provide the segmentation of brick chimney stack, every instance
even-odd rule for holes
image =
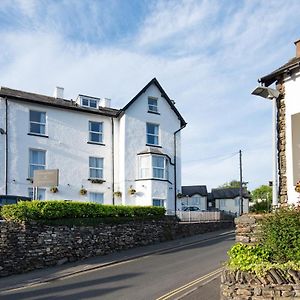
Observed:
[[[299,58],[300,56],[300,39],[294,42],[294,43],[296,47],[296,57]]]

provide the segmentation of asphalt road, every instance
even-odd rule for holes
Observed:
[[[201,277],[203,278],[208,274],[219,268],[227,258],[226,252],[234,242],[234,234],[217,237],[206,241],[201,241],[189,246],[183,246],[179,248],[165,251],[136,259],[61,279],[29,287],[3,292],[1,294],[0,298],[4,300],[8,299],[15,300],[27,299],[36,300],[54,300],[101,299],[148,300],[161,298],[162,299],[175,299],[176,295],[168,298],[163,296],[176,289],[193,281],[198,282],[197,279]],[[212,288],[206,289],[202,287],[200,299],[207,300],[213,300],[210,295]],[[215,283],[213,289],[219,288]],[[195,284],[191,288],[196,288]]]

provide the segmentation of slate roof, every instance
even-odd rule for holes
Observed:
[[[232,199],[240,196],[240,189],[238,188],[215,188],[217,189],[212,189],[211,194],[212,192],[212,197],[215,199]],[[243,192],[243,198],[247,198],[249,199],[251,197],[249,193],[249,192],[244,189]]]
[[[267,86],[271,85],[274,82],[281,76],[285,73],[287,73],[293,69],[298,68],[300,67],[300,57],[294,57],[285,64],[280,67],[269,74],[259,79],[259,82],[264,83],[266,87]]]
[[[64,109],[68,109],[96,114],[104,115],[112,117],[117,117],[121,111],[116,109],[110,108],[88,108],[80,106],[73,101],[64,99],[61,99],[44,95],[33,93],[26,92],[5,87],[1,87],[0,92],[0,97],[6,97],[10,99],[14,99],[36,104],[47,105],[56,107]]]
[[[182,194],[184,195],[188,195],[190,197],[196,194],[200,194],[202,196],[206,196],[208,195],[207,188],[205,185],[195,185],[193,186],[182,186]]]

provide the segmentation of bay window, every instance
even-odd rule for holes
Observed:
[[[168,178],[168,174],[167,170],[168,168],[167,163],[167,159],[165,156],[159,155],[141,155],[143,156],[139,156],[139,179],[160,179],[167,180]]]

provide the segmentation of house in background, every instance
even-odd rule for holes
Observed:
[[[268,87],[274,83],[275,83],[277,89],[280,93],[279,97],[274,101],[277,101],[277,121],[277,144],[279,187],[279,203],[295,203],[299,201],[299,194],[295,190],[296,183],[300,180],[300,103],[299,99],[300,95],[300,40],[295,42],[296,50],[296,55],[285,64],[269,74],[259,79],[262,85]]]
[[[37,199],[59,199],[89,201],[107,204],[154,205],[164,206],[171,211],[176,209],[176,194],[181,191],[181,143],[180,132],[187,124],[158,81],[154,77],[123,109],[112,109],[110,99],[80,95],[75,100],[63,98],[64,88],[57,88],[53,97],[2,87],[0,91],[0,195],[13,195],[32,196],[33,186],[32,181],[34,170],[59,169],[59,184],[55,193],[48,187],[39,187]]]
[[[211,193],[212,195],[212,199],[214,199],[215,203],[215,208],[219,210],[234,213],[240,216],[241,210],[240,189],[238,188],[214,188],[216,189],[212,189]],[[249,211],[249,200],[251,196],[250,195],[247,190],[243,190],[243,213],[248,213]]]
[[[204,185],[196,185],[194,186],[182,186],[181,196],[182,197],[178,199],[178,206],[177,204],[178,209],[182,210],[186,207],[197,207],[201,210],[207,210],[207,195],[208,195],[207,191],[207,187]]]

